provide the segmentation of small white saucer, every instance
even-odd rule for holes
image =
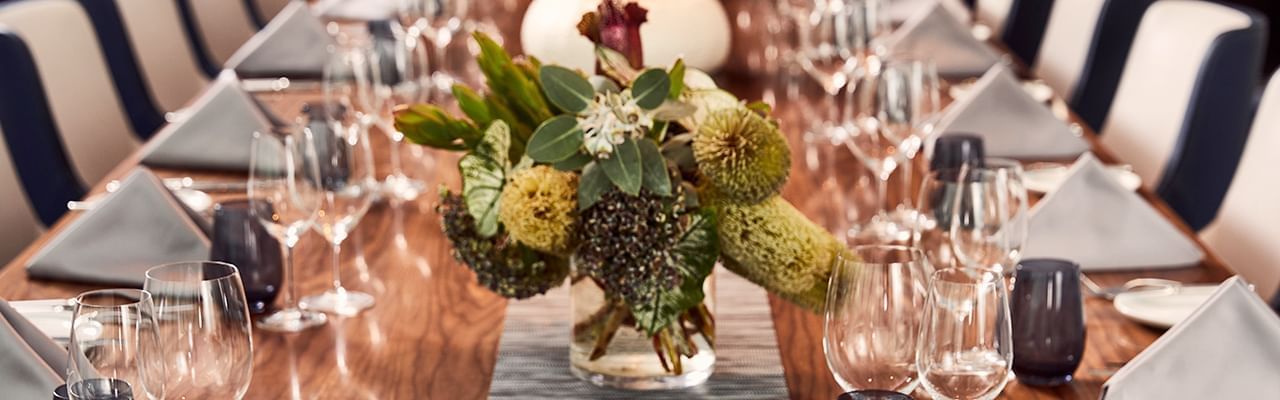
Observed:
[[[1193,285],[1181,287],[1172,293],[1165,291],[1139,291],[1127,292],[1117,295],[1113,301],[1115,308],[1122,314],[1135,321],[1152,327],[1166,329],[1171,327],[1184,319],[1209,298],[1219,286],[1215,285]]]
[[[1044,193],[1049,193],[1057,189],[1069,176],[1069,166],[1062,166],[1036,167],[1029,168],[1024,172],[1023,181],[1025,186],[1028,191]],[[1124,166],[1109,166],[1105,169],[1121,186],[1129,190],[1137,190],[1141,185],[1141,177]]]

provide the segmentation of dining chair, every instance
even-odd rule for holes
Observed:
[[[51,225],[66,212],[66,202],[81,198],[85,191],[64,151],[63,142],[59,135],[54,116],[50,113],[48,97],[39,79],[37,63],[23,39],[14,32],[0,25],[0,133],[3,137],[0,165],[0,199],[7,207],[0,207],[0,221],[6,228],[0,231],[0,246],[6,249],[34,238],[31,223]],[[0,250],[0,256],[9,254],[9,250]],[[7,6],[0,6],[0,11],[5,11]]]
[[[972,6],[974,10],[974,18],[979,22],[992,29],[993,32],[998,34],[1003,32],[1005,23],[1010,14],[1011,9],[1013,5],[1017,0],[977,0]]]
[[[246,3],[242,1],[218,0],[175,0],[177,4],[188,33],[192,46],[198,50],[203,68],[208,77],[215,77],[225,63],[258,29],[251,17]]]
[[[1006,3],[1003,13],[1006,15],[1002,30],[997,30],[998,36],[1010,52],[1025,63],[1035,60],[1041,44],[1053,5],[1057,1],[1049,0],[978,0],[979,14],[982,14],[983,3]],[[1078,0],[1060,0],[1064,2],[1073,2]]]
[[[1102,144],[1135,171],[1192,229],[1200,229],[1213,218],[1231,179],[1246,138],[1253,109],[1253,94],[1260,78],[1267,23],[1264,16],[1248,8],[1200,1],[1161,0],[1150,6],[1140,24],[1118,85],[1113,103],[1100,131]]]
[[[1054,2],[1037,55],[1032,64],[1035,74],[1066,99],[1071,107],[1093,129],[1101,127],[1101,121],[1111,103],[1141,18],[1146,10],[1154,0],[1074,0]]]
[[[188,33],[183,28],[181,14],[175,1],[135,0],[80,0],[91,12],[102,11],[96,19],[106,19],[106,15],[115,14],[127,36],[126,43],[130,46],[148,92],[156,107],[163,112],[173,112],[182,108],[206,86],[209,79],[200,68],[199,55],[188,39]]]
[[[1216,218],[1199,234],[1204,243],[1232,269],[1254,285],[1258,293],[1265,298],[1280,300],[1280,247],[1275,244],[1280,235],[1280,207],[1276,207],[1274,199],[1280,196],[1280,187],[1277,183],[1276,159],[1280,159],[1280,74],[1275,74],[1270,81],[1259,104],[1244,151]]]
[[[20,49],[10,45],[10,53],[0,58],[10,63],[22,58],[30,59],[33,67],[0,76],[10,86],[35,85],[44,95],[37,97],[13,97],[30,95],[30,90],[0,95],[11,99],[19,111],[5,110],[19,119],[39,119],[43,113],[50,117],[49,123],[24,123],[15,128],[5,128],[7,135],[49,143],[56,143],[67,156],[76,184],[100,182],[114,168],[141,145],[128,122],[126,109],[113,81],[111,72],[85,10],[74,0],[10,1],[0,6],[0,23],[24,43],[27,55],[19,56]],[[20,175],[26,175],[24,169],[32,166],[15,156]],[[41,211],[42,219],[48,224],[53,213]],[[23,153],[29,149],[10,144],[15,153]],[[37,209],[56,206],[42,202],[36,204]],[[33,184],[24,176],[24,184]],[[55,205],[66,208],[64,202]]]
[[[246,5],[246,9],[259,29],[263,27],[276,15],[288,5],[291,0],[244,0]]]

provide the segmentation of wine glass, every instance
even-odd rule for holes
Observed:
[[[951,241],[951,221],[955,199],[959,191],[958,180],[961,172],[959,168],[941,168],[929,172],[924,178],[917,194],[916,207],[916,221],[913,225],[912,239],[910,245],[919,249],[925,254],[932,266],[939,268],[952,268],[958,266]]]
[[[828,95],[835,96],[853,80],[875,50],[872,40],[887,30],[878,11],[880,0],[815,0],[806,19],[799,24],[799,34],[802,48],[800,62],[805,71],[822,86]]]
[[[958,178],[958,190],[952,212],[950,232],[954,252],[962,267],[984,268],[1003,271],[1018,261],[1023,244],[1026,240],[1028,218],[1026,189],[1022,182],[1022,170],[1017,161],[987,158],[983,167],[962,166]]]
[[[826,361],[836,380],[845,391],[874,389],[910,393],[919,382],[915,360],[917,347],[919,320],[924,305],[928,265],[924,255],[917,249],[903,246],[865,245],[853,248],[850,254],[842,253],[834,264],[827,292],[823,345]]]
[[[168,398],[181,399],[241,399],[247,391],[252,377],[253,357],[249,311],[240,275],[236,266],[221,262],[202,261],[175,263],[157,266],[147,270],[143,289],[151,294],[161,343],[159,354],[166,368]]]
[[[279,134],[254,133],[247,194],[251,203],[250,210],[275,238],[284,245],[284,257],[283,280],[286,286],[282,298],[282,307],[259,321],[257,326],[262,329],[284,332],[296,332],[324,324],[327,318],[323,313],[301,309],[297,303],[293,258],[293,250],[303,234],[308,230],[314,221],[322,199],[315,152],[306,138],[307,131],[291,126]]]
[[[448,48],[454,37],[463,30],[464,19],[468,14],[470,0],[417,0],[421,2],[422,18],[417,19],[414,27],[434,44],[432,71],[432,79],[435,87],[441,89],[436,91],[437,103],[441,103],[456,79],[447,69],[445,61]]]
[[[316,154],[316,162],[321,200],[313,228],[331,244],[333,283],[332,288],[323,293],[302,299],[302,307],[347,316],[355,315],[373,305],[375,299],[369,294],[344,288],[341,281],[341,245],[370,208],[378,189],[366,124],[360,123],[361,115],[351,106],[368,95],[364,90],[369,84],[359,82],[360,74],[355,74],[355,82],[342,76],[336,68],[326,68],[326,77],[323,84],[326,101],[323,106],[323,113],[327,124],[313,125],[305,137]]]
[[[1007,382],[1013,358],[1013,350],[1008,296],[1003,277],[993,271],[965,268],[953,268],[935,271],[930,282],[930,288],[919,335],[919,349],[916,360],[923,387],[933,398],[946,400],[993,399],[1002,391]]]
[[[164,399],[167,378],[161,352],[156,320],[150,294],[145,291],[134,289],[106,289],[86,292],[76,297],[68,349],[67,390],[69,397],[76,400],[107,400]]]
[[[401,159],[401,144],[406,136],[394,127],[394,112],[397,106],[428,101],[431,93],[431,78],[429,69],[428,52],[426,44],[415,26],[404,27],[394,22],[382,22],[374,31],[374,63],[378,66],[374,70],[372,81],[376,126],[389,136],[392,144],[390,151],[391,174],[385,177],[382,185],[384,193],[397,200],[413,200],[426,190],[426,184],[421,180],[411,178],[405,174]]]

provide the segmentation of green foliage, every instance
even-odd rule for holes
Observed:
[[[599,201],[605,193],[612,189],[612,184],[597,161],[585,165],[582,172],[578,190],[579,210],[585,210]]]
[[[637,77],[631,87],[631,91],[633,98],[640,107],[647,110],[652,110],[658,108],[667,98],[670,92],[671,81],[666,72],[660,69],[650,69],[645,71]]]
[[[661,291],[650,304],[630,304],[631,310],[636,320],[637,328],[641,329],[651,336],[669,325],[687,310],[701,304],[704,298],[703,283],[714,267],[719,255],[719,241],[716,229],[716,215],[713,209],[703,208],[691,216],[689,223],[683,235],[677,243],[668,253],[668,263],[677,269],[681,284],[673,289]]]
[[[508,126],[503,121],[495,121],[486,132],[483,139],[472,152],[461,158],[458,165],[463,177],[463,197],[468,210],[475,220],[475,229],[481,237],[490,238],[498,232],[498,203],[505,180],[507,170],[510,164],[508,153],[511,139]]]
[[[596,57],[602,69],[607,76],[616,80],[625,86],[629,84],[641,73],[631,66],[625,55],[606,47],[597,45],[596,48]]]
[[[639,140],[638,144],[640,152],[642,164],[642,179],[643,187],[660,196],[670,196],[672,192],[671,182],[668,174],[666,160],[654,141],[648,140]]]
[[[538,75],[539,62],[532,58],[522,62],[517,62],[498,44],[483,33],[477,32],[474,37],[481,50],[481,54],[477,58],[477,62],[485,76],[489,93],[484,99],[493,118],[505,121],[511,128],[514,147],[523,150],[525,144],[537,126],[554,115],[547,100],[543,96]]]
[[[397,111],[395,115],[395,127],[414,143],[431,147],[454,151],[469,149],[479,142],[482,134],[475,124],[469,121],[452,117],[449,113],[435,106],[426,104],[419,104]]]
[[[485,128],[494,120],[488,106],[482,97],[465,85],[457,84],[452,87],[452,94],[458,102],[460,108],[476,126]]]
[[[553,167],[562,171],[580,171],[589,163],[595,160],[594,156],[579,152],[574,154],[566,159],[553,163]]]
[[[575,114],[584,111],[593,102],[595,90],[590,82],[576,72],[560,66],[548,65],[541,68],[539,75],[543,84],[542,89],[547,98],[562,111]]]
[[[640,151],[635,139],[627,138],[623,143],[615,146],[614,153],[610,157],[599,160],[600,165],[611,182],[622,191],[631,195],[638,194],[642,185],[642,167]]]
[[[671,83],[668,99],[677,100],[682,93],[684,88],[684,78],[686,70],[686,67],[683,59],[677,59],[676,63],[673,66],[668,73]]]
[[[584,140],[584,133],[579,127],[577,119],[571,115],[561,115],[548,120],[541,124],[530,139],[527,148],[527,155],[536,161],[544,163],[555,163],[569,158],[577,153]]]

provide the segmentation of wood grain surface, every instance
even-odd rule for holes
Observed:
[[[293,335],[258,331],[254,335],[254,375],[247,399],[475,399],[487,397],[507,301],[477,286],[472,273],[452,259],[433,207],[437,199],[432,191],[418,200],[401,204],[379,203],[367,215],[344,246],[342,276],[348,287],[373,293],[377,300],[375,307],[354,318],[336,319],[320,328]],[[809,152],[803,130],[815,117],[802,110],[823,100],[808,89],[789,94],[783,87],[770,87],[768,77],[718,76],[720,83],[743,98],[772,100],[793,149],[793,171],[783,195],[813,219],[834,231],[844,228],[840,209],[847,203],[866,213],[872,207],[870,177],[849,152]],[[1015,399],[1097,399],[1102,384],[1112,373],[1156,339],[1160,333],[1128,321],[1104,300],[1088,298],[1086,305],[1088,336],[1084,361],[1071,384],[1051,390],[1026,387],[1012,381],[1001,397]],[[770,295],[774,323],[791,399],[833,399],[840,392],[826,367],[822,351],[822,318]],[[15,300],[71,297],[91,286],[30,280],[23,266],[40,247],[79,214],[70,213],[0,272],[0,297]],[[297,250],[297,274],[300,294],[321,293],[330,283],[328,248],[321,236],[308,234]],[[1186,282],[1218,282],[1230,274],[1206,248],[1206,258],[1199,266],[1175,270],[1088,274],[1099,283],[1109,287],[1137,277],[1159,277]],[[442,184],[457,189],[456,155],[429,150],[417,165],[432,188]],[[293,117],[304,102],[319,99],[315,92],[290,92],[258,96],[281,116]],[[243,176],[158,169],[162,177],[190,176],[205,180],[242,180]],[[381,169],[386,172],[388,140],[382,133],[372,133]],[[507,47],[518,50],[517,18],[505,18],[499,23],[510,39]],[[122,163],[107,179],[120,179],[138,163],[136,156]],[[1178,219],[1145,188],[1142,194],[1173,222]],[[1095,142],[1095,152],[1106,162],[1115,159]],[[106,181],[96,184],[93,192],[101,192]],[[517,9],[522,10],[528,1],[520,0]]]

